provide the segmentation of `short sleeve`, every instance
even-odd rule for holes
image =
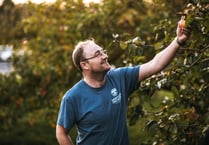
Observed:
[[[137,89],[138,89],[139,85],[139,81],[138,79],[139,75],[139,71],[140,67],[138,66],[133,66],[135,67],[130,67],[124,68],[123,73],[124,78],[126,86],[125,88],[127,89],[128,95],[129,95],[134,91]]]
[[[58,116],[57,123],[58,125],[62,126],[67,129],[71,129],[75,123],[75,113],[73,105],[72,100],[71,100],[65,96],[64,96],[61,102],[60,108]]]
[[[113,69],[110,71],[109,75],[114,79],[117,84],[118,82],[118,86],[121,86],[121,88],[126,91],[124,91],[126,96],[128,96],[137,89],[138,89],[139,85],[139,79],[138,81],[139,76],[140,66],[134,66],[130,67],[124,67]]]

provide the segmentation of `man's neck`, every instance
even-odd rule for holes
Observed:
[[[88,76],[84,76],[84,81],[90,86],[94,88],[98,88],[102,87],[105,83],[105,79],[104,75],[100,76],[94,77],[96,76],[92,77]]]

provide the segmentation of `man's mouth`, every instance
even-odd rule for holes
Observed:
[[[110,64],[106,61],[102,61],[101,64],[108,64],[106,65]]]

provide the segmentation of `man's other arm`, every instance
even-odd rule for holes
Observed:
[[[58,141],[59,144],[62,145],[74,145],[72,141],[70,136],[68,134],[69,131],[63,127],[59,125],[57,125],[56,128],[56,137]]]

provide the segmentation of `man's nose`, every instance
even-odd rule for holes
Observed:
[[[102,56],[103,59],[109,58],[108,57],[107,53],[104,53],[103,51]]]

